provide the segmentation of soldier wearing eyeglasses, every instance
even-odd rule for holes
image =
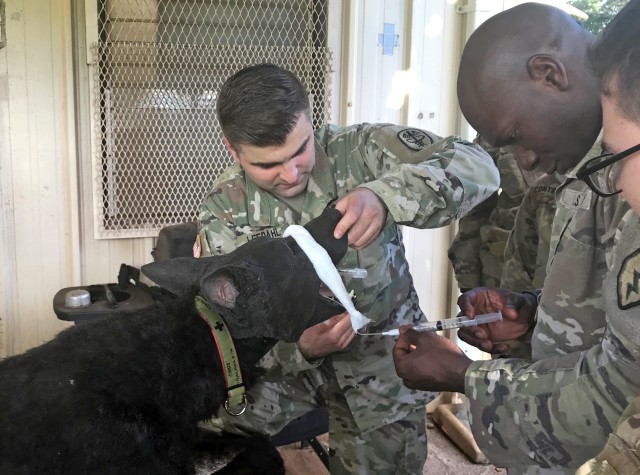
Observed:
[[[629,202],[632,208],[624,217],[617,233],[617,243],[614,265],[605,283],[607,310],[607,336],[619,346],[616,356],[628,366],[630,373],[637,377],[640,373],[640,22],[640,0],[632,0],[608,25],[599,40],[590,51],[589,58],[593,68],[602,79],[603,141],[609,153],[590,161],[578,174],[597,193],[604,196],[611,196],[619,193]],[[586,474],[619,475],[640,473],[640,395],[628,406],[603,450],[592,460],[577,472],[581,475]]]
[[[509,474],[574,474],[576,469],[600,450],[629,402],[640,392],[640,371],[621,356],[629,346],[609,330],[606,310],[612,289],[603,288],[607,272],[617,253],[618,231],[630,206],[616,190],[598,189],[598,193],[575,175],[587,164],[603,163],[602,146],[598,139],[602,126],[599,79],[586,64],[586,51],[595,38],[561,10],[542,4],[523,4],[490,18],[475,31],[465,47],[458,76],[458,96],[462,112],[473,127],[495,146],[511,145],[522,167],[567,174],[556,194],[557,211],[553,222],[550,256],[542,292],[512,292],[501,289],[476,289],[463,295],[458,303],[467,316],[501,310],[505,321],[459,330],[460,339],[491,353],[507,351],[505,340],[531,338],[531,359],[502,358],[489,361],[472,361],[450,341],[428,334],[409,331],[399,337],[394,354],[395,369],[409,388],[464,392],[468,399],[470,425],[477,443],[492,463],[508,467]],[[595,181],[605,183],[607,169]]]

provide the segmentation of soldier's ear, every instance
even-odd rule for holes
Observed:
[[[550,55],[542,54],[537,54],[530,57],[527,62],[527,70],[531,79],[546,86],[550,86],[560,91],[564,91],[568,89],[569,85],[569,80],[563,63],[558,59]]]
[[[241,163],[241,161],[238,155],[238,153],[236,149],[227,138],[226,136],[223,136],[223,142],[225,146],[229,152],[232,156],[235,162],[240,163]]]

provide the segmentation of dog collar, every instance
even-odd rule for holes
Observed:
[[[226,325],[218,313],[211,308],[203,297],[195,296],[195,306],[201,318],[206,322],[210,329],[216,345],[221,362],[223,372],[225,379],[227,398],[225,402],[225,410],[231,415],[237,416],[243,414],[247,405],[245,391],[245,387],[243,382],[237,353],[231,336]],[[233,411],[229,408],[239,406],[239,411]]]

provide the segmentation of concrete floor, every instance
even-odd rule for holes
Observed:
[[[472,463],[431,420],[429,415],[427,422],[428,454],[423,473],[425,475],[506,475],[506,470],[498,468],[492,465],[481,465]],[[286,446],[280,447],[279,450],[285,461],[286,475],[330,475],[311,447],[301,448],[298,443]],[[321,442],[327,442],[327,435],[320,437]]]

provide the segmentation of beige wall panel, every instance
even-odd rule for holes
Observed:
[[[7,81],[2,100],[8,102],[8,114],[3,125],[9,132],[7,158],[10,162],[12,220],[4,223],[6,232],[12,233],[14,245],[12,252],[15,265],[7,282],[10,288],[5,292],[16,297],[6,316],[6,354],[18,353],[49,339],[66,325],[55,317],[51,304],[54,292],[79,277],[77,223],[77,185],[75,175],[75,141],[73,131],[73,93],[69,5],[67,1],[29,0],[7,0],[6,5],[7,31]]]
[[[17,297],[14,282],[15,260],[15,236],[12,230],[13,220],[13,189],[11,177],[11,164],[9,152],[9,134],[8,119],[9,107],[8,100],[7,49],[0,50],[0,245],[0,268],[2,272],[0,276],[0,358],[7,355],[7,339],[8,333],[6,329],[9,316],[13,314],[15,302]]]
[[[0,356],[17,354],[50,339],[68,324],[57,319],[52,309],[52,299],[56,292],[64,287],[116,281],[120,263],[138,266],[151,261],[152,239],[94,240],[93,235],[93,194],[91,172],[91,150],[85,147],[87,130],[80,127],[80,151],[76,159],[75,99],[73,85],[71,21],[71,2],[67,0],[7,0],[7,47],[0,52],[0,138],[2,216],[0,220],[2,251],[2,273],[0,280]],[[88,95],[88,81],[80,92]],[[78,125],[89,118],[78,117]]]

